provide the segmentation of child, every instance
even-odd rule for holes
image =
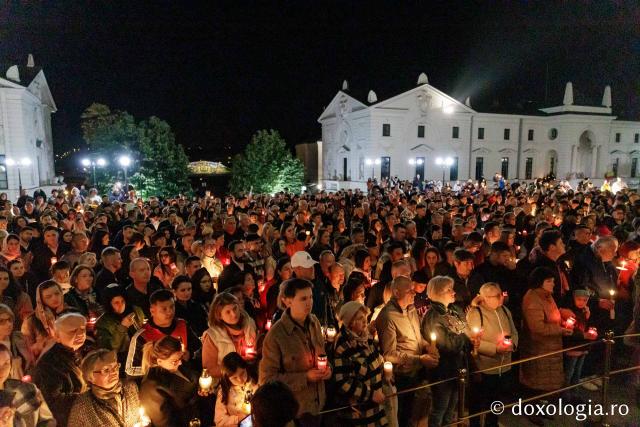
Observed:
[[[71,289],[70,278],[70,266],[68,262],[64,261],[59,261],[54,263],[51,267],[51,274],[52,278],[62,289],[64,295]]]
[[[255,379],[249,374],[247,362],[236,352],[231,352],[224,357],[222,361],[222,376],[215,407],[215,425],[218,427],[237,427],[242,419],[251,413],[251,408],[250,404],[251,398],[257,387]]]
[[[589,295],[589,291],[585,289],[577,289],[573,291],[572,304],[568,308],[572,310],[575,315],[575,324],[573,327],[574,334],[563,338],[565,347],[572,347],[586,342],[586,340],[591,341],[597,339],[597,332],[593,329],[589,329],[588,322],[590,315],[590,311],[588,307]],[[580,380],[584,361],[588,352],[588,347],[580,349],[564,352],[564,368],[566,384],[571,385],[577,384]],[[586,383],[596,389],[598,388],[590,383]]]

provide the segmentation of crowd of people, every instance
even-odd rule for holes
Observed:
[[[640,254],[640,195],[626,188],[615,194],[585,186],[576,190],[552,180],[515,184],[462,183],[455,188],[432,188],[395,180],[368,184],[368,192],[352,191],[264,195],[140,198],[133,192],[102,196],[76,188],[22,194],[14,201],[0,193],[0,426],[262,426],[442,426],[456,421],[461,403],[469,414],[487,410],[492,401],[534,396],[580,382],[591,392],[603,386],[596,376],[602,373],[605,330],[619,335],[640,332],[640,280],[636,276]],[[614,363],[640,365],[640,342],[633,337],[615,342]],[[461,368],[470,372],[466,402],[458,402],[458,378]],[[585,397],[574,388],[562,395],[576,403]],[[509,362],[548,353],[554,354],[513,366]],[[498,426],[498,416],[489,414],[483,420],[485,426]],[[640,391],[640,376],[630,376],[629,385]],[[530,416],[532,423],[544,425],[543,417]],[[470,424],[480,425],[480,417],[473,417]]]

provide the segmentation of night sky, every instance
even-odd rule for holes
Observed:
[[[471,95],[472,106],[480,111],[516,111],[561,104],[565,81],[573,81],[576,103],[589,102],[599,106],[605,84],[612,84],[614,112],[624,118],[640,120],[640,3],[598,1],[596,6],[586,6],[589,2],[495,2],[419,2],[425,5],[398,6],[396,1],[377,6],[367,1],[318,3],[301,0],[293,7],[242,2],[208,2],[204,5],[185,1],[70,2],[56,1],[0,9],[0,63],[26,61],[27,53],[34,53],[36,65],[43,67],[59,111],[53,117],[54,142],[58,153],[83,144],[80,128],[80,113],[93,102],[100,102],[142,118],[155,115],[169,122],[191,159],[225,160],[227,156],[240,151],[258,128],[278,128],[291,146],[320,137],[318,116],[347,78],[353,96],[364,101],[369,88],[375,90],[379,101],[414,87],[419,73],[426,72],[432,85],[461,100]]]

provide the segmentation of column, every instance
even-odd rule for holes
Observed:
[[[572,145],[571,149],[571,153],[570,168],[569,173],[575,173],[577,170],[576,163],[577,157],[576,159],[577,151],[577,147],[576,145]]]
[[[590,178],[593,179],[596,177],[597,167],[597,163],[598,147],[594,145],[592,148],[591,159],[592,162],[591,167],[591,173]]]

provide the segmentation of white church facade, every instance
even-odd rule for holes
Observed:
[[[322,127],[322,139],[318,147],[319,181],[330,187],[338,182],[342,188],[361,187],[369,178],[394,177],[411,180],[417,175],[426,180],[441,180],[444,172],[446,181],[486,178],[491,179],[496,172],[509,179],[533,179],[551,174],[561,179],[589,178],[598,179],[609,173],[634,181],[640,174],[640,122],[619,120],[612,114],[610,86],[605,87],[601,106],[574,105],[572,83],[567,83],[563,102],[560,106],[542,109],[531,115],[482,113],[473,109],[468,99],[462,103],[430,85],[425,74],[420,74],[417,87],[379,103],[371,90],[366,104],[349,95],[346,82],[318,119]],[[446,159],[451,165],[441,165]]]
[[[0,192],[7,192],[12,199],[18,192],[19,187],[30,190],[55,182],[54,158],[51,121],[51,116],[57,109],[42,69],[35,66],[33,56],[29,55],[25,64],[14,64],[3,68],[0,77]]]

